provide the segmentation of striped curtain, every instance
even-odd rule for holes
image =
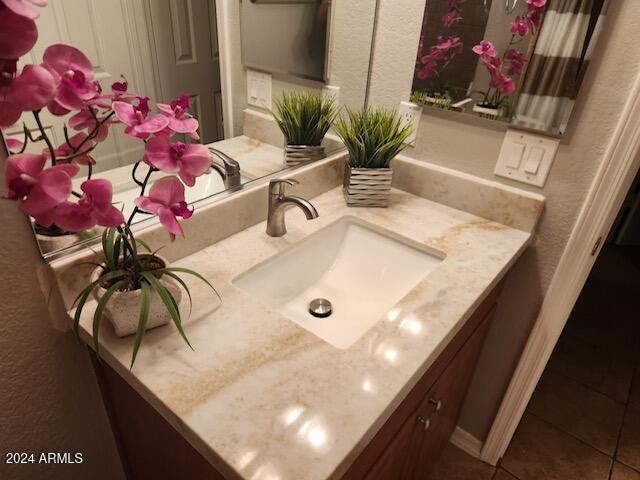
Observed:
[[[516,125],[554,133],[564,133],[578,92],[605,17],[609,0],[550,0],[544,18],[534,50],[528,66],[512,122]]]

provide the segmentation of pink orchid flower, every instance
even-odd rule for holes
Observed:
[[[87,134],[91,133],[96,128],[96,121],[94,117],[91,113],[88,108],[84,108],[84,109],[70,117],[67,124],[76,131],[86,130]],[[104,122],[99,128],[93,140],[98,143],[103,141],[107,138],[110,124],[117,123],[115,119]]]
[[[47,160],[45,156],[34,154],[19,154],[10,156],[6,161],[5,172],[5,180],[8,190],[7,198],[13,200],[22,200],[20,208],[23,212],[31,216],[41,225],[47,227],[53,224],[56,207],[67,200],[72,190],[72,177],[78,173],[80,167],[70,164],[62,164],[44,169]]]
[[[143,196],[139,197],[134,200],[135,205],[144,211],[149,213],[158,215],[160,222],[169,232],[172,242],[176,235],[184,236],[183,230],[177,218],[189,219],[194,212],[188,208],[184,195],[185,190],[184,186],[176,176],[170,176],[162,178],[154,183],[149,190],[149,196]]]
[[[54,222],[57,226],[67,231],[74,232],[91,229],[97,225],[109,228],[115,228],[125,222],[122,212],[112,204],[112,185],[107,179],[91,179],[82,183],[81,188],[84,194],[77,203],[66,202],[61,204],[56,208]]]
[[[83,142],[87,135],[83,133],[79,133],[69,138],[69,143],[64,143],[57,147],[54,151],[55,154],[58,159],[72,155],[75,151],[75,147],[79,146]],[[74,157],[71,161],[71,163],[87,166],[88,165],[94,165],[96,162],[89,154],[85,154]],[[87,140],[82,146],[80,151],[86,151],[96,145],[96,142],[92,140]],[[50,158],[50,153],[48,148],[44,148],[42,153],[45,157]]]
[[[39,13],[30,6],[35,5],[41,7],[47,6],[47,0],[0,0],[0,3],[3,3],[8,9],[12,11],[16,14],[27,18],[33,20],[39,17]]]
[[[541,9],[545,7],[547,2],[547,0],[526,0],[529,9]]]
[[[156,104],[159,110],[170,119],[169,127],[173,132],[187,134],[194,139],[198,141],[199,137],[197,133],[198,125],[198,121],[189,114],[189,96],[186,94],[182,94],[178,99],[174,100],[169,104]]]
[[[16,152],[20,151],[24,146],[24,142],[18,139],[9,137],[10,138],[5,138],[5,142],[7,149],[9,153]]]
[[[522,53],[517,50],[512,48],[505,52],[505,59],[509,61],[509,68],[507,73],[510,75],[517,75],[521,73],[524,67],[526,61],[526,57]]]
[[[0,128],[9,126],[17,122],[22,112],[41,109],[51,101],[55,94],[55,83],[53,77],[45,68],[35,65],[26,65],[18,76],[15,59],[8,61],[0,61]]]
[[[148,104],[148,98],[141,98],[138,105],[135,106],[129,103],[122,101],[115,101],[112,105],[113,109],[118,120],[127,125],[125,132],[127,135],[145,140],[152,134],[159,133],[168,127],[170,121],[168,117],[159,114],[147,119],[149,111]]]
[[[449,11],[442,17],[442,23],[445,28],[449,28],[461,20],[462,20],[462,17],[461,17],[456,9],[453,9]]]
[[[472,48],[473,52],[481,56],[492,58],[496,57],[497,55],[494,45],[490,41],[486,40],[482,40],[480,43]]]
[[[179,141],[170,142],[168,137],[164,136],[156,136],[149,140],[145,146],[145,162],[166,173],[177,173],[182,181],[189,186],[194,186],[196,177],[205,173],[211,165],[211,155],[207,148],[200,144],[186,144]]]
[[[26,17],[19,15],[8,9],[0,6],[0,59],[11,60],[15,60],[29,52],[36,43],[38,36],[36,25],[34,21]]]
[[[48,69],[55,79],[57,87],[56,96],[48,109],[55,115],[67,114],[68,111],[82,109],[87,101],[95,97],[98,93],[94,77],[93,67],[89,59],[78,49],[69,45],[61,44],[56,44],[48,47],[45,51],[43,57],[43,66]]]
[[[517,15],[512,23],[510,30],[513,35],[525,37],[529,33],[530,29],[530,24],[527,18],[523,18]]]
[[[496,72],[492,72],[491,77],[492,79],[490,85],[493,88],[497,88],[502,94],[507,95],[513,93],[515,90],[515,84],[512,78],[498,71],[494,71]]]

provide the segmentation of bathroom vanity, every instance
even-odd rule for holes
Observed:
[[[290,192],[310,200],[320,217],[310,222],[298,208],[287,211],[287,234],[277,239],[266,235],[267,184],[257,185],[200,209],[187,225],[187,241],[167,245],[165,252],[175,266],[198,269],[221,292],[222,304],[200,283],[190,283],[195,308],[183,325],[194,349],[188,349],[170,326],[148,331],[133,369],[129,370],[132,338],[117,339],[105,321],[100,334],[100,361],[93,361],[124,463],[132,478],[324,479],[424,479],[454,428],[507,272],[528,245],[544,202],[542,197],[400,157],[394,164],[396,184],[389,209],[346,207],[340,186],[345,154],[340,154],[290,171],[285,177],[300,181]],[[334,301],[335,313],[358,306],[341,303],[356,298],[375,317],[367,324],[368,315],[344,317],[341,324],[312,325],[290,308],[303,289],[326,280],[336,289],[327,295]],[[360,279],[348,266],[358,265],[360,253],[369,263],[411,274],[417,269],[425,273],[408,282],[394,280],[405,290],[394,290],[382,276]],[[54,267],[66,298],[72,298],[77,269],[69,259]],[[81,338],[92,345],[91,308],[84,309],[80,324]],[[347,272],[332,278],[321,272],[329,263]],[[141,237],[153,244],[159,240],[152,226]],[[360,301],[370,291],[375,295],[370,304]]]
[[[498,285],[491,292],[388,419],[340,478],[347,480],[365,479],[370,480],[425,479],[455,428],[458,416],[494,311],[497,298],[501,289]],[[197,479],[221,479],[228,478],[211,464],[129,384],[105,362],[99,362],[91,351],[94,366],[123,463],[129,478],[144,479],[182,478]],[[260,413],[248,413],[248,419]]]

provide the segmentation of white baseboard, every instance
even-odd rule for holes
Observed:
[[[452,444],[471,456],[479,459],[480,457],[483,444],[480,440],[471,434],[457,426],[454,431],[449,440]]]

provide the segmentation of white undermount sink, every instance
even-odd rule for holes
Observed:
[[[256,266],[234,279],[233,284],[262,301],[293,321],[337,348],[346,349],[350,347],[389,311],[397,303],[443,261],[444,255],[354,217],[346,216],[313,234],[288,249]],[[325,318],[317,318],[309,313],[309,303],[316,298],[328,299],[332,305],[332,314]]]

